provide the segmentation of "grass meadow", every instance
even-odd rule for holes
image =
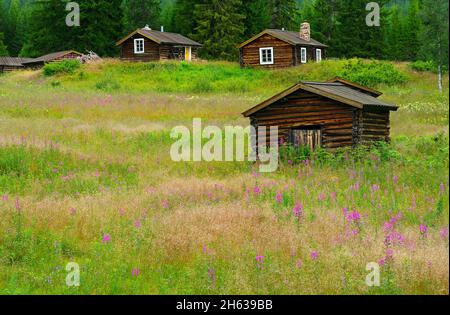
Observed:
[[[449,254],[448,75],[444,76],[445,92],[439,95],[435,73],[412,71],[407,63],[385,64],[371,68],[373,61],[331,60],[290,69],[270,71],[239,68],[238,64],[221,62],[128,64],[113,60],[84,66],[69,73],[47,76],[41,71],[21,71],[0,76],[0,294],[449,294]],[[257,165],[248,162],[174,163],[169,156],[171,128],[178,125],[192,126],[192,118],[201,117],[205,125],[249,125],[240,113],[301,80],[328,80],[337,75],[367,84],[384,92],[383,99],[400,105],[399,111],[392,114],[392,143],[374,147],[342,150],[331,154],[320,150],[307,156],[282,161],[277,173],[259,174]],[[369,288],[365,282],[368,262],[378,262],[381,269],[381,286]],[[80,287],[67,287],[65,267],[71,261],[80,265]]]

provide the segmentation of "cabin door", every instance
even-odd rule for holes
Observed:
[[[191,61],[192,59],[191,51],[191,47],[185,47],[185,60],[187,61]]]
[[[306,146],[313,150],[313,149],[318,148],[322,146],[322,131],[320,127],[310,127],[312,128],[299,129],[295,129],[291,130],[291,142],[294,147]]]

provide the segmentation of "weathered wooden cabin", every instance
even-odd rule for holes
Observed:
[[[249,117],[252,126],[256,128],[260,126],[279,126],[279,135],[277,141],[289,143],[295,146],[307,146],[313,149],[319,147],[330,149],[347,146],[355,146],[359,144],[368,144],[374,141],[389,141],[390,127],[390,111],[396,111],[399,107],[379,100],[380,92],[340,78],[337,78],[329,82],[301,82],[280,93],[243,113],[244,117]],[[267,133],[266,144],[270,143],[269,131]],[[256,143],[262,140],[257,133]]]
[[[166,32],[152,30],[147,26],[133,32],[119,41],[116,45],[121,47],[121,59],[127,61],[139,61],[144,62],[166,60],[192,61],[198,58],[198,49],[203,45],[180,34]]]
[[[8,57],[0,57],[0,73],[13,71],[16,70],[24,69],[24,65],[23,64],[24,62],[32,60],[32,58],[9,57]]]
[[[268,29],[262,32],[250,39],[246,41],[239,46],[240,54],[240,63],[241,67],[254,67],[279,68],[297,66],[312,61],[319,62],[326,58],[326,50],[327,46],[311,38],[310,33],[310,24],[306,22],[302,24],[299,32],[285,31],[287,30]]]
[[[24,67],[31,68],[35,69],[43,67],[46,63],[56,62],[69,59],[76,59],[82,56],[83,54],[73,50],[67,50],[69,51],[64,51],[56,52],[48,54],[26,61],[22,63]]]

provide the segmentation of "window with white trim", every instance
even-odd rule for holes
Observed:
[[[301,47],[301,63],[306,63],[307,61],[307,49],[305,47]]]
[[[322,60],[322,50],[320,49],[316,49],[316,62],[321,62]]]
[[[274,62],[273,47],[269,47],[265,48],[261,48],[259,49],[260,55],[260,64],[262,65],[266,65],[273,64]]]
[[[144,45],[144,39],[140,38],[141,39],[134,39],[134,53],[137,54],[143,54],[145,52]]]

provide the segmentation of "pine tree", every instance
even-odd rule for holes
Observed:
[[[7,56],[9,55],[6,45],[4,43],[4,37],[3,33],[0,33],[0,56]]]
[[[174,7],[174,11],[173,16],[174,14],[174,19],[173,23],[175,32],[182,34],[186,36],[192,36],[194,30],[197,26],[196,20],[194,18],[194,11],[197,4],[200,4],[204,1],[200,0],[176,0]]]
[[[244,4],[243,10],[245,17],[244,23],[245,27],[244,34],[246,38],[251,37],[257,34],[270,27],[271,21],[271,17],[270,13],[271,11],[271,7],[267,0],[247,0]]]
[[[438,75],[438,87],[440,92],[442,93],[442,74],[444,70],[448,69],[449,57],[449,2],[446,0],[423,0],[423,4],[421,7],[421,17],[423,24],[423,28],[420,35],[422,44],[420,55],[423,59],[432,61],[437,65]]]
[[[335,34],[335,30],[336,26],[335,21],[336,5],[335,1],[325,0],[316,0],[312,5],[307,7],[305,13],[304,20],[308,21],[311,25],[311,36],[315,39],[325,44],[329,44]]]
[[[297,28],[296,24],[298,12],[297,3],[295,0],[269,0],[271,5],[271,28],[281,29],[283,28],[287,29],[291,29]]]
[[[405,34],[406,42],[408,46],[405,52],[405,59],[410,60],[416,60],[420,49],[419,35],[421,31],[421,23],[419,15],[419,0],[411,0],[408,10],[408,14],[407,19],[405,25]]]
[[[241,0],[230,0],[226,1],[218,0],[203,0],[202,3],[195,6],[194,17],[198,24],[195,30],[196,32],[194,38],[203,44],[201,54],[206,58],[226,60],[236,60],[238,56],[236,46],[242,41],[242,37],[244,25],[243,21],[244,17],[240,12],[242,5]]]
[[[138,28],[141,28],[147,25],[154,29],[159,29],[160,23],[160,17],[161,11],[160,4],[160,0],[125,0],[124,2],[125,24],[128,31],[134,30]]]

